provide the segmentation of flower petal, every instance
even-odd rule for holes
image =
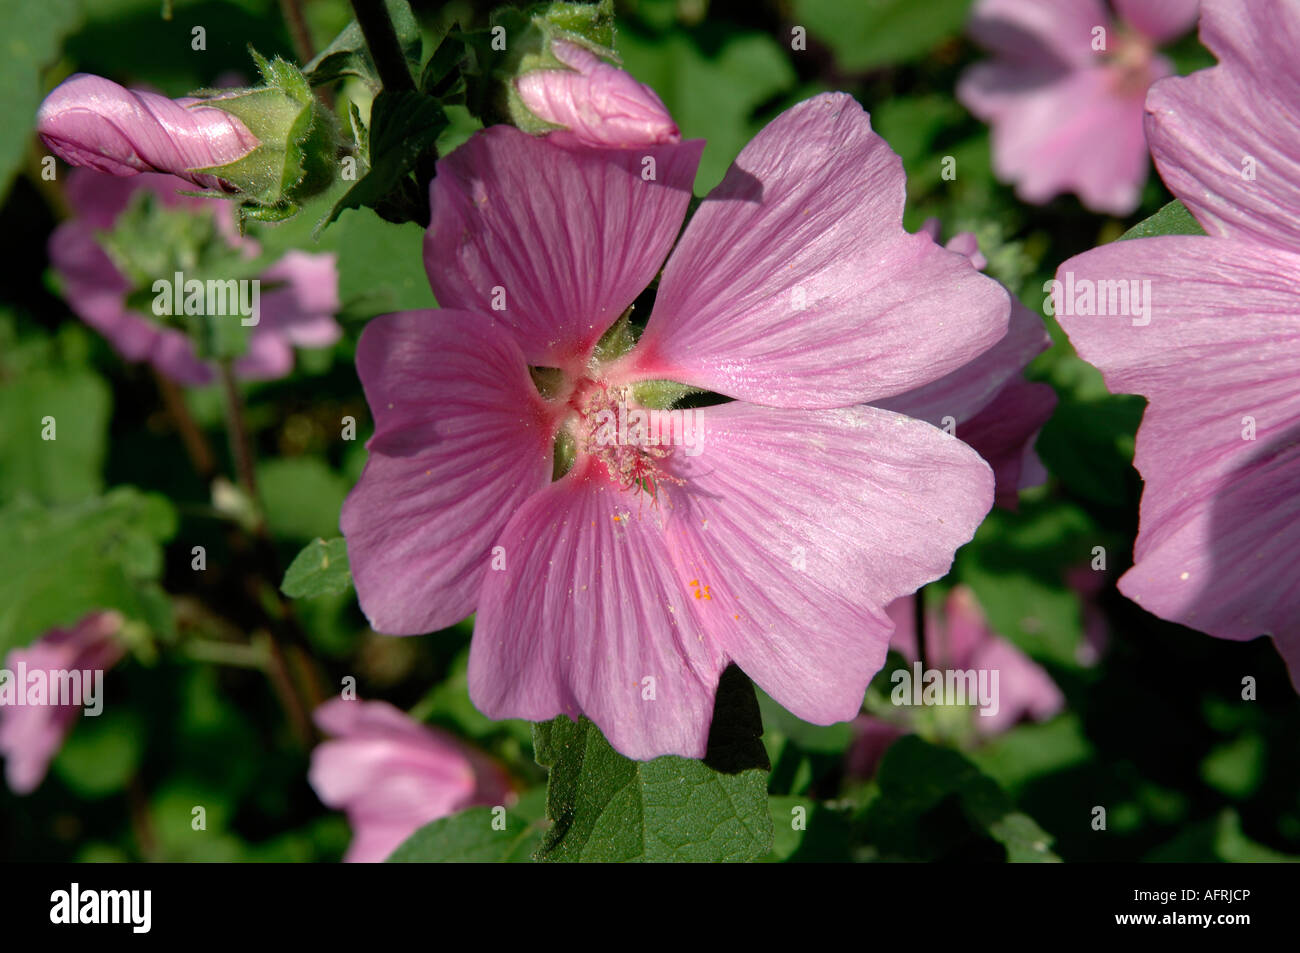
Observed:
[[[469,661],[469,695],[480,711],[492,718],[516,717],[539,722],[563,713],[574,719],[585,712],[620,753],[644,761],[666,753],[698,758],[704,756],[719,676],[726,664],[720,651],[705,636],[686,581],[674,566],[664,525],[669,516],[611,482],[601,462],[583,456],[567,476],[534,496],[513,516],[500,538],[508,563],[505,571],[488,573],[481,596]]]
[[[1063,68],[1088,65],[1096,57],[1092,49],[1092,30],[1098,26],[1109,27],[1110,18],[1102,0],[979,0],[972,12],[968,28],[970,35],[983,47],[1001,59],[1021,64]]]
[[[703,141],[613,149],[566,148],[506,126],[494,126],[480,132],[440,162],[431,190],[432,220],[424,245],[426,266],[435,295],[443,308],[458,308],[494,318],[513,331],[530,365],[567,366],[583,361],[597,341],[654,277],[677,235],[688,204]]]
[[[1103,65],[1059,73],[995,62],[976,64],[965,73],[958,84],[958,99],[975,115],[991,124],[994,171],[1000,180],[1016,183],[1017,196],[1030,203],[1043,204],[1062,192],[1075,192],[1091,210],[1124,216],[1136,208],[1148,173],[1147,145],[1143,127],[1143,88],[1127,92],[1117,88],[1118,75]],[[1150,68],[1152,76],[1166,76],[1171,68],[1162,57],[1153,57]]]
[[[1075,283],[1141,276],[1151,279],[1150,325],[1135,327],[1133,318],[1069,316],[1057,309],[1058,319],[1082,358],[1101,369],[1112,392],[1144,394],[1150,401],[1137,436],[1135,463],[1145,481],[1134,566],[1118,584],[1125,594],[1156,615],[1223,638],[1248,639],[1267,632],[1283,640],[1300,636],[1300,538],[1291,530],[1300,517],[1300,255],[1252,244],[1205,237],[1165,237],[1122,242],[1095,249],[1062,264],[1057,279],[1073,271]]]
[[[1300,251],[1300,72],[1295,52],[1300,46],[1300,5],[1289,3],[1228,3],[1207,1],[1202,8],[1201,39],[1221,61],[1219,66],[1184,77],[1167,79],[1153,86],[1147,98],[1147,131],[1153,157],[1164,181],[1212,235],[1247,238],[1293,251]]]
[[[183,384],[199,386],[209,383],[214,377],[213,370],[198,358],[188,337],[178,329],[165,327],[126,308],[126,298],[131,286],[95,238],[91,226],[79,220],[70,220],[59,225],[50,236],[48,250],[51,262],[62,279],[64,296],[74,313],[103,336],[126,360],[148,362],[164,375]]]
[[[698,456],[673,455],[675,470],[687,484],[668,490],[673,520],[668,527],[682,576],[710,587],[710,600],[693,600],[712,640],[774,699],[801,719],[820,724],[851,719],[858,713],[867,684],[883,663],[892,629],[885,606],[947,572],[956,549],[971,538],[993,502],[993,479],[988,467],[969,447],[925,423],[869,406],[809,413],[767,409],[735,402],[701,409],[705,438]]]
[[[963,426],[993,402],[1002,388],[1020,377],[1025,366],[1050,345],[1050,338],[1041,319],[1017,301],[1012,300],[1009,330],[997,344],[967,364],[924,386],[874,403],[878,407],[921,419],[941,427],[945,417],[952,417],[956,423],[958,436],[964,439]]]
[[[1122,20],[1142,33],[1156,43],[1163,44],[1175,39],[1192,28],[1196,23],[1201,0],[1113,0],[1116,11]]]
[[[377,425],[365,470],[343,506],[340,524],[347,541],[351,569],[363,611],[377,631],[398,635],[424,633],[451,625],[473,612],[493,545],[511,513],[550,480],[554,423],[549,409],[532,384],[521,352],[509,335],[480,315],[445,310],[406,312],[374,318],[362,334],[357,351],[358,372]]]
[[[1048,384],[1026,381],[1017,376],[1007,383],[990,404],[973,417],[964,428],[958,425],[957,435],[993,467],[996,481],[996,505],[1013,510],[1018,506],[1019,490],[1044,483],[1048,476],[1033,451],[1033,444],[1042,428],[1050,418],[1057,403],[1056,392]]]
[[[629,377],[672,379],[746,400],[786,407],[833,407],[886,397],[919,386],[960,366],[995,343],[1006,331],[1009,303],[1003,288],[977,272],[964,256],[939,248],[928,235],[905,233],[901,223],[905,186],[901,160],[871,128],[868,114],[847,94],[826,94],[805,101],[776,118],[746,146],[721,183],[698,208],[663,273],[652,317],[623,370]]]

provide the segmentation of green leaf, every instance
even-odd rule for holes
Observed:
[[[346,591],[352,585],[345,540],[341,537],[328,540],[317,538],[298,554],[288,568],[281,586],[282,592],[291,598],[311,598],[323,595],[336,594]]]
[[[161,592],[154,582],[162,573],[162,542],[175,534],[176,516],[167,499],[123,486],[102,497],[74,505],[47,508],[23,497],[0,509],[0,652],[31,642],[53,626],[72,624],[94,609],[114,608],[133,618],[157,624]]]
[[[946,39],[962,33],[971,0],[927,0],[923,3],[912,0],[795,0],[793,23],[807,27],[808,33],[830,47],[840,70],[855,72],[901,63],[920,57]]]
[[[84,367],[34,368],[0,385],[0,498],[11,499],[24,492],[46,502],[70,502],[98,494],[102,489],[102,472],[111,402],[110,390],[99,375]],[[53,439],[43,439],[46,417],[53,418]]]
[[[304,540],[333,535],[337,530],[340,510],[349,488],[347,482],[321,459],[306,456],[270,459],[258,465],[257,477],[271,532],[281,538]]]
[[[326,84],[347,76],[355,76],[363,80],[373,90],[378,91],[382,86],[359,25],[353,19],[341,33],[304,68],[308,80],[313,87]],[[414,75],[418,72],[421,57],[422,41],[420,26],[406,0],[386,0],[386,5],[396,34],[409,68]]]
[[[0,43],[0,124],[7,132],[0,140],[0,196],[6,195],[11,180],[30,142],[28,134],[42,98],[41,69],[56,57],[64,37],[79,26],[81,11],[77,0],[6,0],[3,39]]]
[[[345,209],[367,207],[374,208],[385,220],[396,223],[421,220],[427,211],[427,199],[410,175],[420,157],[435,144],[449,121],[440,103],[419,92],[383,90],[374,101],[370,117],[368,170],[338,201],[321,224],[321,228],[336,220]]]
[[[143,755],[145,728],[138,715],[129,710],[112,710],[97,716],[80,716],[53,764],[54,772],[82,798],[90,799],[102,797],[122,790],[139,768]]]
[[[525,794],[513,807],[505,809],[504,818],[495,807],[475,807],[445,818],[438,819],[420,828],[398,847],[388,859],[389,863],[512,863],[531,862],[533,854],[541,844],[545,822],[544,814],[545,792],[539,788]]]
[[[1016,810],[1008,795],[958,752],[932,745],[911,734],[896,741],[884,755],[877,776],[880,794],[868,803],[859,818],[860,833],[882,860],[932,860],[980,835],[1002,845],[1008,862],[1054,862],[1060,860],[1050,850],[1052,838],[1026,815]]]
[[[626,31],[618,39],[626,70],[660,94],[686,138],[708,139],[695,182],[695,192],[703,193],[720,182],[730,163],[762,124],[754,116],[755,109],[795,85],[796,76],[785,49],[767,34],[746,33],[724,37],[711,56],[706,56],[691,37],[678,31],[661,40],[652,41]]]
[[[572,723],[565,715],[534,727],[534,744],[538,763],[550,768],[547,811],[552,824],[536,857],[542,861],[643,862],[685,861],[706,862],[758,860],[772,850],[773,830],[766,788],[768,762],[760,740],[761,728],[757,704],[747,678],[733,666],[722,675],[705,761],[667,755],[648,762],[635,762],[616,752],[586,717]]]
[[[359,209],[346,214],[336,227],[339,232],[339,272],[340,294],[350,310],[367,316],[397,310],[417,310],[437,307],[423,263],[422,244],[425,230],[416,223],[393,225],[382,220],[371,209]]]
[[[981,770],[1006,789],[1013,790],[1035,778],[1084,763],[1095,754],[1078,716],[1072,713],[1062,715],[1046,723],[1027,723],[986,742],[970,754],[970,758]]]
[[[1126,231],[1118,240],[1171,235],[1206,235],[1205,231],[1184,205],[1177,199],[1167,204],[1154,214]]]
[[[807,798],[790,796],[772,796],[769,801],[774,831],[773,852],[763,860],[770,862],[846,862],[851,860],[849,848],[851,832],[850,820],[846,813]]]

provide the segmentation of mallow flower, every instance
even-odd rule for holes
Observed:
[[[821,725],[854,717],[893,631],[884,607],[944,573],[993,503],[993,474],[972,449],[927,423],[867,404],[926,384],[966,364],[1006,335],[1007,292],[959,255],[901,227],[905,185],[901,163],[848,95],[827,93],[788,109],[754,137],[678,238],[703,142],[608,150],[575,148],[500,125],[483,130],[438,164],[425,264],[442,310],[383,315],[370,323],[359,341],[356,365],[376,422],[366,466],[340,517],[361,606],[376,630],[391,634],[430,633],[476,612],[469,666],[470,699],[488,717],[590,716],[618,751],[634,758],[704,755],[719,674],[733,660],[789,712]],[[671,247],[646,326],[633,347],[622,316],[657,273]],[[733,399],[665,413],[666,380]]]
[[[1220,60],[1214,68],[1156,83],[1147,100],[1147,130],[1157,168],[1170,189],[1192,212],[1209,236],[1169,236],[1130,240],[1094,249],[1061,264],[1052,292],[1058,320],[1082,358],[1100,368],[1110,391],[1144,395],[1149,401],[1136,438],[1135,464],[1145,480],[1133,566],[1118,582],[1119,591],[1159,617],[1223,638],[1244,640],[1271,633],[1297,687],[1300,683],[1300,450],[1300,98],[1300,62],[1300,4],[1207,0],[1202,7],[1201,40]],[[1131,314],[1135,294],[1146,298],[1140,317]]]
[[[39,673],[39,680],[51,687],[64,680],[54,675],[77,672],[85,704],[87,688],[93,683],[97,692],[102,688],[102,673],[117,664],[126,652],[120,636],[124,618],[116,611],[93,611],[69,628],[52,628],[31,645],[11,650],[5,658],[4,671],[12,684],[0,685],[0,755],[4,755],[6,780],[12,792],[25,795],[36,789],[44,778],[50,764],[81,715],[82,705],[60,703],[47,692],[43,701],[34,701],[31,695],[32,676]],[[18,683],[22,671],[28,679],[28,690]],[[85,681],[88,673],[93,682]]]
[[[624,147],[680,141],[677,125],[656,93],[623,70],[606,63],[590,50],[564,39],[555,39],[548,48],[564,68],[538,68],[527,71],[515,80],[515,88],[522,102],[536,118],[558,128],[553,135],[570,138],[574,143],[596,147]]]
[[[967,442],[992,466],[996,477],[996,505],[1015,510],[1020,490],[1044,483],[1047,474],[1033,449],[1034,440],[1056,406],[1056,394],[1048,384],[1024,380],[1024,366],[1050,346],[1051,340],[1040,318],[1012,296],[1008,332],[995,346],[964,366],[917,389],[877,402],[876,406],[928,421]],[[964,232],[953,235],[945,247],[967,256],[978,270],[983,270],[987,263],[974,233]],[[938,242],[942,223],[932,218],[923,225],[923,230]]]
[[[1062,192],[1074,192],[1091,210],[1118,215],[1133,212],[1148,174],[1147,148],[1143,132],[1143,100],[1151,83],[1173,72],[1170,62],[1156,52],[1158,46],[1189,30],[1196,19],[1198,0],[1112,0],[1117,19],[1113,18],[1103,0],[977,0],[969,24],[969,34],[995,58],[971,67],[958,82],[957,97],[972,113],[992,126],[993,169],[1000,180],[1015,183],[1018,196],[1029,203],[1044,203]]]
[[[199,318],[178,315],[171,324],[154,314],[156,280],[174,284],[177,269],[185,281],[193,278],[204,254],[228,256],[234,274],[240,259],[255,259],[259,253],[257,241],[238,234],[231,204],[179,194],[185,183],[175,177],[146,173],[127,179],[79,168],[69,175],[65,192],[74,217],[60,224],[49,238],[48,251],[70,307],[81,319],[103,335],[126,360],[148,362],[168,378],[187,385],[205,385],[216,378],[212,362],[201,359],[183,324]],[[252,380],[274,379],[288,374],[293,364],[293,347],[322,347],[332,345],[342,333],[333,315],[340,309],[335,253],[311,253],[293,249],[259,273],[256,324],[250,326],[246,352],[233,362],[236,376]],[[112,235],[128,212],[139,212],[146,201],[158,213],[140,231],[121,234],[115,242]],[[243,323],[254,318],[232,313],[214,320]],[[174,299],[175,294],[163,288],[160,293]],[[234,296],[223,299],[230,310]]]
[[[334,699],[315,709],[314,722],[329,738],[312,751],[309,781],[324,804],[346,812],[354,836],[344,859],[349,862],[382,862],[415,831],[430,822],[472,806],[504,804],[512,795],[508,777],[489,757],[466,746],[447,733],[415,721],[387,702]]]

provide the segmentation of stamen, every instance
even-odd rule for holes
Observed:
[[[671,474],[663,464],[673,451],[671,447],[662,446],[650,422],[649,410],[631,404],[629,387],[612,387],[601,381],[586,389],[580,389],[572,404],[578,415],[574,436],[579,449],[601,461],[612,479],[624,490],[636,490],[650,496],[652,506],[657,506],[659,491],[668,484],[683,485],[685,481]]]

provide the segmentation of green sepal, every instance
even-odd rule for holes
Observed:
[[[264,86],[216,93],[189,108],[218,108],[238,118],[260,143],[244,157],[227,164],[190,170],[219,177],[239,191],[241,230],[244,218],[265,222],[281,222],[297,213],[302,200],[323,192],[334,182],[339,138],[335,118],[313,94],[300,68],[278,57],[269,61],[250,48],[263,80]]]

